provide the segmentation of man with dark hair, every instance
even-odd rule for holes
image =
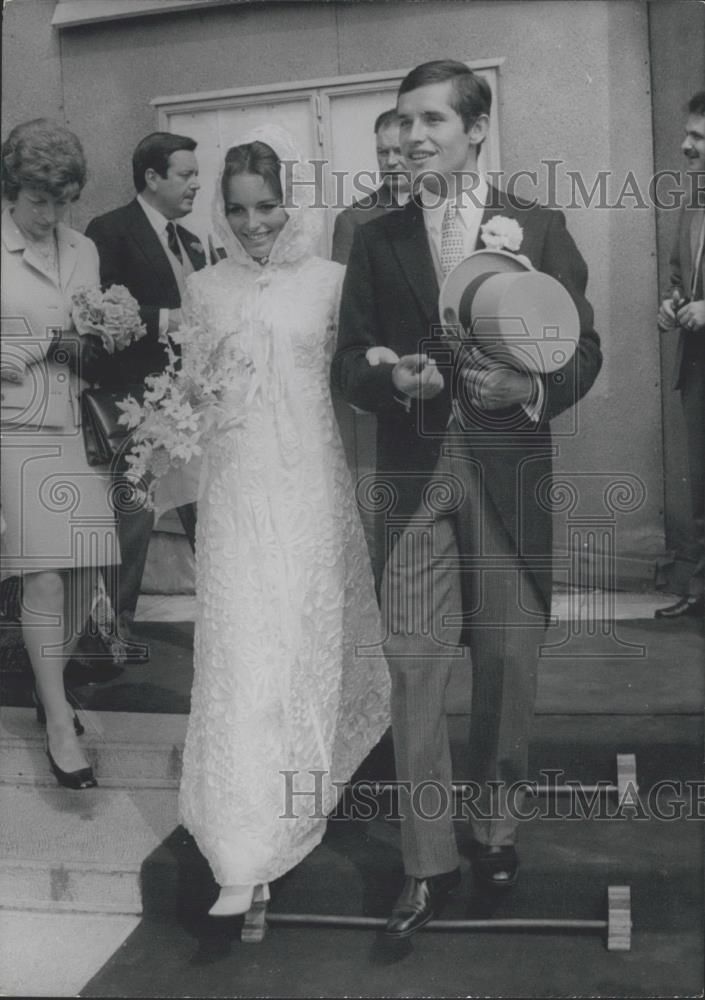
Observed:
[[[409,195],[408,170],[404,162],[399,145],[399,130],[396,109],[389,109],[378,116],[375,122],[376,152],[381,182],[379,188],[371,194],[360,199],[338,214],[335,220],[331,259],[343,265],[347,264],[354,233],[357,226],[398,208]]]
[[[472,72],[464,64],[450,60],[438,60],[419,65],[406,76],[400,85],[398,97],[423,87],[450,84],[448,92],[450,107],[460,117],[466,133],[481,115],[490,115],[492,98],[491,88],[485,78]]]
[[[169,167],[171,163],[170,158],[173,154],[181,152],[195,152],[197,144],[192,138],[170,133],[156,132],[148,135],[139,142],[133,153],[132,162],[133,183],[136,191],[141,194],[148,186],[146,172],[150,169],[156,171],[161,178],[166,178]]]
[[[147,375],[164,369],[167,359],[165,343],[168,333],[179,327],[181,298],[188,275],[206,265],[206,255],[198,237],[174,221],[191,212],[196,193],[199,189],[196,143],[192,138],[157,131],[141,139],[132,156],[133,176],[137,197],[128,204],[93,219],[85,233],[95,242],[99,253],[101,281],[104,287],[117,284],[125,285],[138,302],[147,331],[144,337],[121,352],[102,358],[97,370],[100,385],[109,389],[130,391],[131,387],[142,384]],[[152,511],[116,509],[122,560],[116,594],[110,584],[108,590],[118,616],[119,634],[131,650],[130,627],[136,609],[154,518]],[[193,504],[178,510],[184,529],[193,546],[195,531],[195,516]],[[115,496],[123,499],[127,494],[116,483]],[[141,658],[137,652],[128,659]]]
[[[406,938],[433,918],[460,877],[454,832],[451,760],[444,700],[452,666],[473,670],[468,766],[476,795],[472,798],[473,872],[480,886],[490,892],[508,887],[516,878],[517,785],[527,778],[528,745],[535,697],[537,656],[551,605],[551,516],[540,486],[550,481],[552,447],[549,421],[585,395],[600,369],[601,355],[591,307],[584,296],[588,271],[560,213],[518,201],[490,185],[478,169],[478,152],[488,133],[491,96],[487,83],[461,63],[443,60],[416,67],[401,84],[398,100],[401,151],[412,172],[413,195],[405,208],[357,228],[344,282],[333,381],[349,403],[377,414],[377,495],[389,498],[388,537],[382,591],[386,655],[392,678],[392,721],[406,881],[386,927],[389,937]],[[475,351],[456,361],[441,332],[438,308],[439,284],[485,237],[481,225],[512,236],[504,245],[506,259],[517,253],[564,285],[576,305],[581,333],[575,355],[557,371],[547,375],[479,362]]]
[[[705,481],[704,477],[705,455],[705,113],[705,91],[699,91],[687,103],[687,117],[682,150],[688,161],[688,184],[671,258],[670,289],[659,308],[658,325],[662,331],[679,330],[679,337],[673,388],[680,390],[685,423],[689,469],[693,531],[691,550],[688,554],[692,567],[686,593],[675,604],[655,611],[656,617],[672,619],[685,616],[702,618],[705,611]]]

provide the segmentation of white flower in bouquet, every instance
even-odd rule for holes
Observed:
[[[124,285],[113,285],[104,291],[97,287],[81,287],[72,296],[72,318],[77,331],[81,335],[90,334],[100,337],[103,345],[110,354],[122,350],[145,335],[146,327],[141,320],[138,303]]]
[[[523,237],[523,229],[515,219],[497,215],[480,227],[481,238],[488,250],[505,250],[516,252],[520,249]]]
[[[255,389],[254,364],[241,348],[236,334],[229,334],[213,345],[212,336],[202,326],[181,327],[171,338],[182,345],[183,356],[180,360],[170,348],[168,365],[162,374],[147,377],[143,404],[129,396],[117,404],[123,412],[118,421],[132,431],[132,450],[127,456],[128,476],[148,492],[148,504],[152,498],[155,482],[173,466],[182,464],[201,454],[215,433],[223,433],[242,424]]]

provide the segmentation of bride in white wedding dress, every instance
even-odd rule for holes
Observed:
[[[210,864],[221,890],[211,915],[243,913],[254,900],[267,898],[267,884],[295,866],[320,842],[342,787],[388,727],[389,674],[379,649],[380,624],[368,554],[331,401],[328,375],[344,268],[314,255],[322,210],[295,205],[312,190],[295,181],[305,170],[288,134],[274,125],[255,130],[229,151],[214,203],[214,225],[228,252],[227,259],[190,277],[184,306],[185,320],[209,331],[214,345],[232,333],[253,364],[253,385],[244,421],[216,433],[204,450],[198,508],[194,680],[180,791],[180,817]]]

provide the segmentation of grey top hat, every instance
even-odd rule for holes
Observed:
[[[492,358],[520,369],[542,373],[552,372],[566,364],[575,352],[580,332],[579,314],[571,296],[561,283],[551,276],[535,270],[526,258],[503,250],[480,250],[471,254],[447,275],[440,290],[439,311],[447,339],[468,340]]]

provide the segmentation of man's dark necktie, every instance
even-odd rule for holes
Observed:
[[[181,249],[178,239],[177,240],[176,228],[173,221],[169,221],[166,226],[169,249],[183,266],[183,261]]]

